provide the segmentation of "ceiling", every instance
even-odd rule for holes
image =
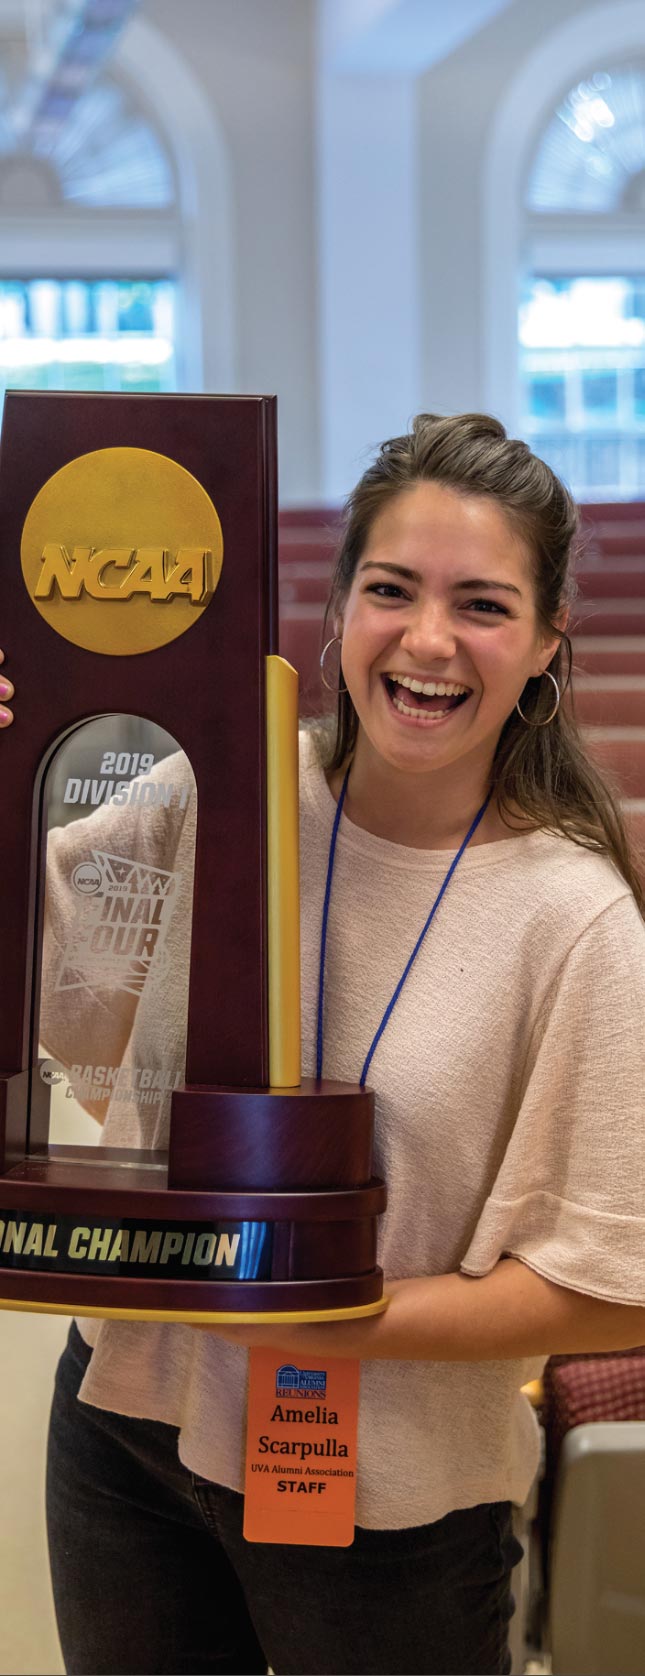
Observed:
[[[516,4],[518,0],[452,0],[450,5],[444,0],[320,0],[320,25],[322,49],[327,67],[339,73],[360,74],[419,74],[441,61],[466,40],[477,33],[495,16]]]

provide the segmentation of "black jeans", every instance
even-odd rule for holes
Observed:
[[[50,1430],[47,1491],[50,1555],[58,1624],[67,1671],[79,1676],[245,1674],[273,1671],[298,1676],[392,1673],[509,1673],[507,1630],[513,1607],[509,1576],[522,1551],[512,1534],[510,1503],[497,1503],[455,1512],[429,1526],[383,1531],[359,1528],[351,1548],[248,1544],[242,1537],[242,1496],[192,1475],[178,1460],[176,1429],[161,1423],[124,1417],[77,1402],[77,1392],[91,1353],[73,1325],[58,1371]]]

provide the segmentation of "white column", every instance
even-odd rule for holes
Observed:
[[[367,463],[371,449],[384,439],[405,430],[419,403],[420,343],[417,238],[417,156],[415,83],[413,77],[340,74],[321,61],[318,88],[318,157],[321,487],[323,500],[336,503],[347,493]]]

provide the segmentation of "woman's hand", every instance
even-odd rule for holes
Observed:
[[[14,692],[13,684],[0,672],[0,728],[8,727],[14,719],[13,712],[8,706],[7,701],[13,698]],[[0,648],[0,665],[4,664],[4,653]]]

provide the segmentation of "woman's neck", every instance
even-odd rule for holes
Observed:
[[[476,765],[466,759],[430,774],[413,774],[394,768],[375,753],[360,734],[352,761],[343,813],[351,823],[374,835],[411,848],[434,850],[449,849],[459,845],[487,796],[490,771],[490,763]],[[475,845],[516,836],[519,827],[512,831],[503,823],[493,798],[471,842]],[[345,767],[329,775],[329,786],[337,801],[346,771]]]

